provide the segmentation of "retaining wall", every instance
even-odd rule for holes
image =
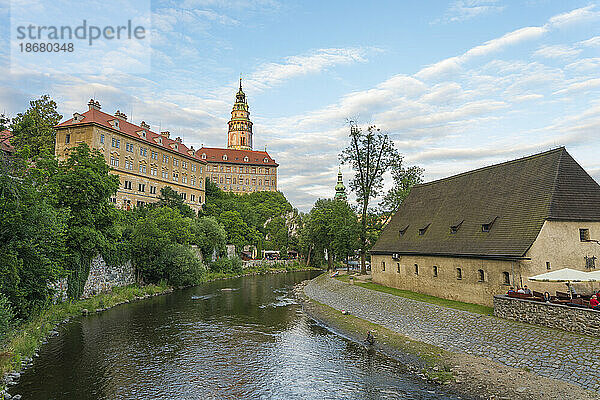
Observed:
[[[538,325],[597,337],[600,336],[600,311],[595,310],[588,308],[579,308],[562,305],[509,297],[501,295],[499,296],[494,296],[494,315],[498,317]]]

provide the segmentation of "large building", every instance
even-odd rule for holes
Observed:
[[[169,186],[175,190],[191,208],[197,211],[201,208],[205,200],[204,182],[206,171],[206,161],[197,157],[194,148],[185,146],[180,138],[171,139],[168,131],[157,133],[151,131],[149,125],[142,121],[139,126],[128,122],[126,115],[118,111],[113,115],[101,111],[100,103],[90,99],[88,112],[74,113],[72,118],[58,125],[57,130],[55,152],[58,157],[64,159],[70,149],[83,142],[100,151],[121,181],[115,197],[111,199],[119,207],[127,209],[136,206],[157,201],[161,188]]]
[[[277,169],[278,165],[272,157],[265,151],[253,151],[253,136],[252,123],[249,118],[249,109],[245,94],[242,89],[241,78],[240,85],[231,114],[231,119],[228,124],[227,148],[215,148],[203,147],[195,152],[198,158],[207,162],[207,176],[223,190],[238,193],[248,193],[258,191],[277,191]]]
[[[528,286],[533,290],[544,292],[566,291],[564,285],[553,283],[529,282],[527,278],[541,273],[566,267],[586,271],[597,269],[600,252],[600,186],[562,147],[557,149],[415,186],[385,229],[371,251],[372,281],[385,285],[455,300],[491,305],[494,295],[506,292],[509,286]],[[581,284],[580,289],[590,290],[589,284]]]

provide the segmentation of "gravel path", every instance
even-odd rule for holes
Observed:
[[[516,322],[433,305],[355,286],[328,277],[311,280],[304,289],[307,296],[317,301],[339,310],[345,310],[358,317],[380,325],[416,340],[428,343],[453,352],[465,353],[486,358],[511,367],[528,368],[540,375],[576,384],[590,390],[600,391],[600,339]]]

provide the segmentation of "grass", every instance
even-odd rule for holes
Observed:
[[[355,279],[354,284],[368,289],[382,292],[410,299],[433,304],[444,307],[452,308],[479,314],[489,315],[493,315],[493,308],[488,306],[445,299],[433,296],[405,290],[390,287],[370,282],[362,282]],[[335,278],[348,283],[350,279],[348,275],[342,275]]]
[[[449,353],[444,350],[429,344],[413,340],[403,335],[381,326],[351,315],[345,315],[333,308],[311,299],[305,298],[305,304],[309,305],[307,310],[312,317],[341,331],[346,335],[359,342],[366,336],[368,331],[375,332],[376,346],[393,355],[407,355],[416,357],[421,372],[427,379],[441,383],[451,382],[455,379],[448,362]]]
[[[90,298],[76,301],[71,301],[54,305],[49,307],[17,327],[7,338],[0,349],[0,377],[8,372],[20,369],[21,363],[25,358],[32,357],[49,333],[59,323],[67,318],[80,315],[84,309],[94,313],[96,309],[108,308],[127,300],[131,301],[149,295],[162,293],[171,289],[165,284],[154,285],[140,286],[134,285],[113,288],[112,292],[100,294]]]

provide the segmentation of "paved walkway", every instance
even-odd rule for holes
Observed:
[[[600,339],[502,319],[438,306],[359,287],[328,278],[310,281],[305,288],[305,292],[309,297],[338,310],[345,310],[358,317],[383,326],[416,340],[428,343],[453,352],[460,352],[488,358],[511,367],[528,368],[542,376],[559,379],[596,391],[600,391]]]

